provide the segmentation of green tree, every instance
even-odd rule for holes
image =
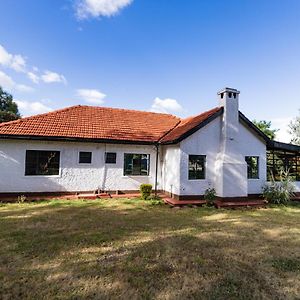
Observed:
[[[10,94],[6,92],[0,87],[0,123],[5,122],[6,122],[18,119],[21,117],[19,112],[17,104],[13,101],[13,96]]]
[[[292,136],[291,143],[293,143],[299,145],[300,145],[300,108],[299,111],[299,116],[295,117],[295,119],[290,122],[289,127],[289,132]]]
[[[271,121],[261,120],[262,121],[253,120],[253,124],[257,127],[266,135],[272,140],[274,140],[276,136],[276,131],[277,133],[278,129],[272,129],[271,126],[272,126]]]

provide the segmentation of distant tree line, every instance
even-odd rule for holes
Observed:
[[[291,136],[291,141],[289,141],[293,144],[300,145],[300,109],[299,111],[299,115],[297,116],[290,122],[289,127],[289,132]],[[274,140],[276,136],[278,129],[273,129],[272,126],[271,121],[261,120],[262,121],[253,120],[253,124],[257,127],[264,133],[272,140]]]
[[[291,134],[292,138],[291,142],[295,144],[300,145],[300,108],[299,110],[299,115],[297,116],[290,122],[289,127],[289,133]]]

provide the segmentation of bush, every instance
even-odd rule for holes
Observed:
[[[294,188],[293,182],[289,175],[289,172],[282,171],[280,174],[280,181],[276,182],[273,175],[271,182],[262,187],[262,192],[264,199],[271,203],[278,204],[285,204],[290,201],[291,197],[295,196],[294,195],[294,191],[295,187]]]
[[[141,184],[140,187],[141,197],[143,200],[147,200],[151,195],[152,191],[152,185],[150,184]]]
[[[216,199],[216,192],[215,188],[207,188],[205,191],[204,198],[210,206],[211,205],[212,205],[214,200]]]
[[[20,195],[19,197],[18,195],[17,202],[20,203],[24,203],[27,199],[28,198],[24,195]]]

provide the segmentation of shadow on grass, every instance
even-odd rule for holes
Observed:
[[[167,299],[199,298],[212,299],[295,298],[300,289],[296,269],[289,268],[283,275],[273,261],[282,262],[289,258],[294,262],[298,260],[299,238],[299,219],[292,208],[279,214],[271,209],[252,211],[217,211],[208,208],[175,210],[164,207],[153,207],[143,202],[125,202],[78,202],[69,204],[65,202],[40,203],[39,205],[22,205],[14,210],[6,209],[0,212],[1,249],[0,254],[0,285],[2,281],[2,298],[51,298],[55,297],[68,298],[154,298]],[[288,218],[288,227],[284,222]]]

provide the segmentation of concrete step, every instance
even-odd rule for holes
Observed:
[[[196,206],[202,205],[207,203],[206,201],[202,199],[196,200],[176,200],[172,198],[166,197],[164,197],[163,200],[166,203],[164,204],[168,204],[172,206],[177,206],[194,205],[198,205]]]
[[[235,201],[217,200],[214,202],[216,208],[231,208],[250,207],[266,207],[267,205],[267,203],[263,200],[251,200]]]

